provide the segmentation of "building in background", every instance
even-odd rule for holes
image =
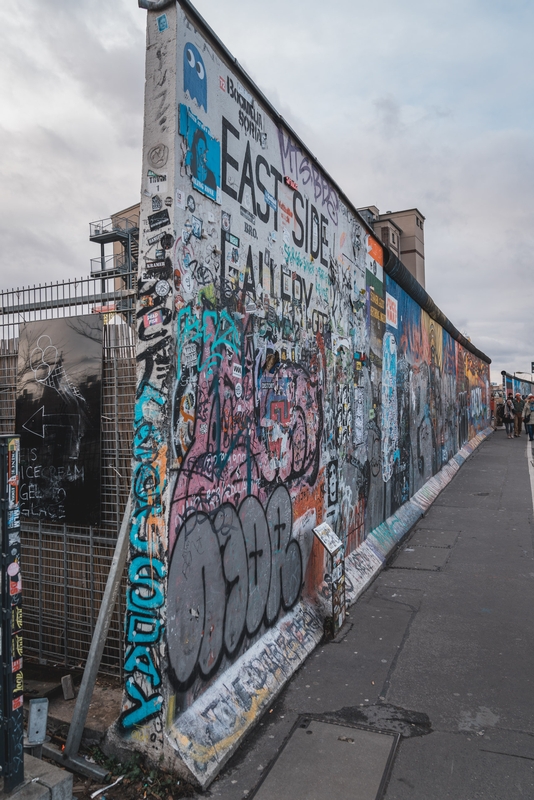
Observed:
[[[402,262],[421,285],[425,287],[424,223],[425,217],[415,208],[381,214],[375,205],[357,209],[366,222],[372,227],[380,239]]]
[[[131,289],[131,275],[137,271],[139,228],[139,215],[140,203],[134,205],[113,214],[107,218],[90,223],[90,241],[100,245],[100,256],[91,260],[91,276],[104,279],[114,278],[114,289],[126,288]]]

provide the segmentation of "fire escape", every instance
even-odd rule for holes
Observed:
[[[91,276],[102,280],[102,293],[104,294],[110,285],[108,281],[112,280],[114,290],[132,290],[137,273],[139,246],[139,214],[134,214],[130,216],[115,216],[90,223],[90,241],[100,244],[100,257],[91,259]],[[113,308],[101,310],[116,311],[122,313],[129,325],[133,320],[133,305],[131,291],[128,291],[123,299]],[[112,253],[106,246],[112,245]]]

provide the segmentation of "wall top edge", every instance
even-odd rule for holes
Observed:
[[[187,0],[138,0],[139,7],[151,11],[158,11],[175,3],[187,11],[205,35],[209,36],[225,57],[239,73],[243,80],[273,116],[288,132],[293,138],[310,156],[316,165],[328,179],[346,205],[367,233],[377,239],[375,232],[361,215],[353,203],[299,136],[277,110],[248,74],[191,2]],[[491,364],[491,359],[468,340],[439,308],[426,291],[405,266],[381,241],[385,256],[384,270],[414,300],[463,347],[485,362]]]
[[[175,0],[138,0],[138,4],[141,9],[148,10],[158,11],[163,9],[173,4],[174,4]]]
[[[501,374],[504,378],[508,378],[524,383],[528,383],[534,387],[534,382],[526,378],[520,377],[516,373],[515,375],[502,370]],[[520,374],[525,374],[524,372]]]

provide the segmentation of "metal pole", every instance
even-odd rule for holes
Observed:
[[[24,777],[23,726],[22,622],[22,589],[20,567],[20,539],[19,470],[20,436],[1,436],[0,441],[0,516],[1,572],[2,584],[1,588],[2,634],[1,640],[2,698],[0,763],[4,780],[4,792],[10,792],[22,783]]]
[[[63,612],[64,616],[63,621],[64,651],[64,663],[67,668],[68,666],[68,568],[67,545],[67,532],[66,523],[63,526]]]
[[[94,630],[94,605],[95,601],[94,592],[94,557],[93,534],[93,528],[91,525],[89,530],[90,552],[89,556],[90,560],[89,564],[90,578],[90,618],[91,630]]]
[[[42,563],[42,529],[41,520],[39,517],[38,530],[38,638],[39,660],[39,664],[44,664],[43,651],[43,614],[44,604],[42,580],[42,574],[43,570]]]

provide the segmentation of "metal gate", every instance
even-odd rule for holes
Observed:
[[[101,457],[102,493],[101,526],[91,527],[35,522],[21,518],[22,570],[24,586],[24,655],[43,664],[83,667],[89,648],[130,487],[134,397],[135,393],[135,330],[133,324],[134,290],[130,288],[135,282],[133,273],[122,273],[120,279],[102,276],[71,280],[0,292],[0,434],[15,433],[15,413],[18,341],[21,323],[100,312],[104,322]],[[123,591],[121,591],[110,628],[100,671],[120,676],[123,662]]]

